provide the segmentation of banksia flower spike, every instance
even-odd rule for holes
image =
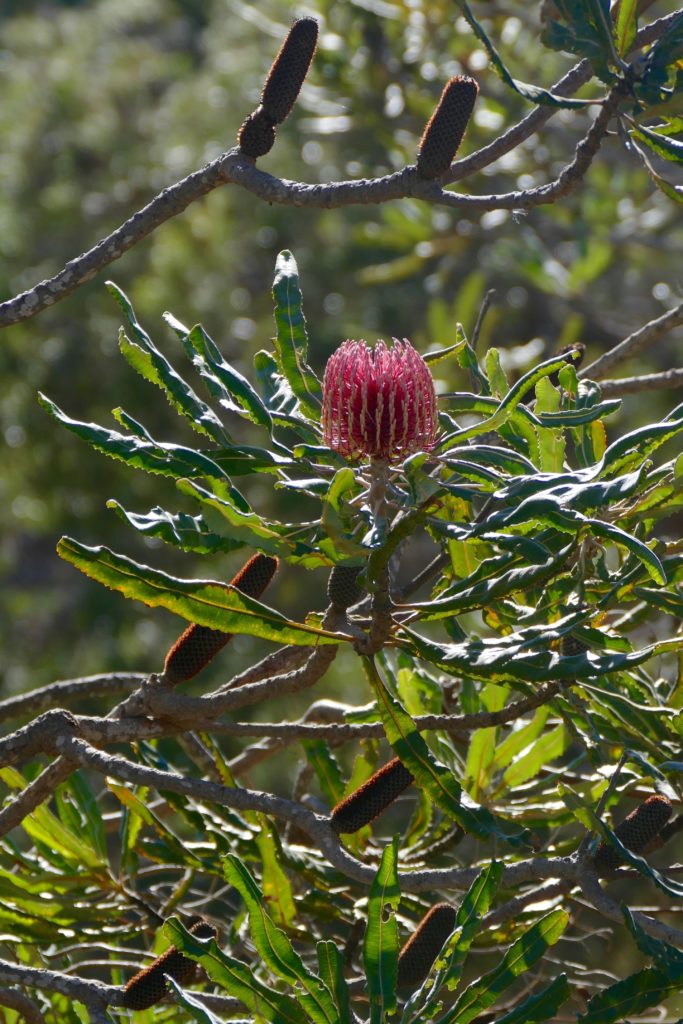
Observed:
[[[362,567],[353,566],[337,565],[332,568],[328,581],[327,595],[330,602],[336,609],[344,611],[359,601],[363,591],[357,581]]]
[[[658,838],[662,829],[666,824],[672,812],[671,802],[664,795],[654,794],[626,817],[613,831],[626,848],[636,854],[642,854]],[[597,871],[603,873],[615,870],[623,863],[616,849],[610,844],[604,841],[599,845],[594,857],[594,864]]]
[[[438,104],[425,128],[421,139],[417,157],[417,171],[423,178],[432,179],[440,177],[447,173],[461,142],[470,119],[479,89],[475,80],[467,76],[455,76],[449,80],[444,89]]]
[[[164,676],[166,681],[174,685],[189,680],[201,671],[230,640],[233,634],[192,623],[181,635],[167,654],[164,667]],[[278,559],[258,553],[249,560],[232,580],[230,585],[249,597],[256,599],[260,597],[272,579],[278,565]]]
[[[294,22],[272,65],[264,87],[261,99],[261,107],[276,125],[282,123],[291,112],[307,74],[316,49],[318,36],[318,24],[312,17],[304,17]]]
[[[456,922],[456,911],[449,903],[440,903],[431,908],[399,953],[397,985],[415,989],[424,981],[443,946],[453,930]]]
[[[403,765],[397,756],[382,767],[352,794],[336,805],[332,812],[330,822],[332,829],[338,834],[346,834],[355,833],[380,815],[414,780],[412,775]]]
[[[373,350],[363,341],[346,340],[329,359],[324,373],[322,423],[324,441],[330,448],[351,459],[363,457],[392,461],[402,459],[415,452],[431,449],[435,443],[438,425],[435,389],[429,366],[408,341],[393,339],[393,346],[390,350],[380,339]]]
[[[268,153],[274,144],[276,127],[284,121],[291,111],[298,96],[316,49],[318,34],[318,25],[314,18],[306,17],[294,22],[271,67],[262,94],[260,106],[245,119],[238,134],[238,144],[242,153],[255,159]]]
[[[198,966],[196,962],[180,953],[175,946],[170,946],[165,952],[131,979],[124,988],[123,1005],[131,1010],[144,1010],[158,1003],[168,993],[164,976],[170,976],[182,986],[190,984],[195,980]],[[217,930],[204,922],[198,922],[189,929],[190,933],[200,939],[217,938]]]

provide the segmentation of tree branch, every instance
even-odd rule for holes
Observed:
[[[68,680],[60,680],[26,693],[0,701],[0,721],[4,722],[21,717],[26,714],[40,712],[68,702],[72,699],[76,700],[86,697],[100,697],[114,695],[136,689],[144,682],[149,674],[121,672],[100,674]]]
[[[579,371],[578,378],[599,380],[607,374],[613,367],[634,355],[646,346],[652,344],[669,331],[683,324],[683,302],[661,316],[647,323],[590,364]]]
[[[39,1008],[32,1000],[22,993],[15,989],[2,988],[0,991],[0,1006],[4,1006],[17,1011],[23,1018],[27,1024],[45,1024],[45,1018]]]
[[[617,397],[622,395],[654,390],[665,390],[683,387],[683,368],[615,380],[600,380],[600,388],[605,396]]]
[[[584,148],[555,182],[526,192],[515,192],[497,196],[471,196],[452,193],[420,178],[412,165],[382,178],[313,185],[279,179],[256,170],[254,161],[234,149],[164,190],[113,232],[85,253],[71,260],[54,276],[0,304],[0,328],[26,320],[66,297],[150,234],[158,227],[216,188],[229,183],[239,184],[267,201],[328,208],[356,203],[380,203],[409,196],[442,205],[480,209],[525,209],[560,198],[578,184],[586,168],[581,169],[590,133],[583,142]],[[446,183],[457,181],[489,165],[528,138],[557,112],[555,108],[538,107],[488,146],[453,164]],[[571,95],[591,78],[592,69],[587,61],[581,61],[551,88],[560,96]],[[634,39],[632,52],[660,37],[676,17],[675,13],[645,26]]]

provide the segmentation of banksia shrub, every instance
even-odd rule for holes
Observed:
[[[327,597],[331,604],[339,610],[345,610],[358,602],[363,593],[363,589],[359,585],[357,581],[361,571],[361,567],[338,565],[333,567],[329,577],[327,588]]]
[[[622,843],[635,854],[645,852],[648,846],[659,837],[660,832],[667,822],[672,812],[671,802],[664,796],[655,793],[626,817],[613,831]],[[611,871],[617,868],[623,863],[616,849],[610,844],[604,841],[600,843],[594,858],[595,869],[601,873]]]
[[[393,339],[393,347],[389,350],[381,339],[372,350],[364,341],[346,340],[328,360],[324,375],[322,420],[324,443],[347,458],[367,457],[398,461],[417,451],[429,450],[435,444],[438,424],[435,389],[429,366],[408,341]]]
[[[417,170],[423,178],[432,179],[440,177],[447,173],[461,142],[470,119],[479,88],[475,80],[467,76],[455,76],[449,80],[444,89],[438,104],[424,130],[419,146],[417,158]]]
[[[268,115],[259,107],[245,119],[238,134],[238,142],[240,150],[246,155],[255,159],[268,153],[274,144],[275,138],[275,128],[274,123]]]
[[[164,667],[164,675],[167,681],[174,685],[191,679],[202,670],[229,641],[233,634],[192,623],[178,639],[167,654]],[[278,565],[278,559],[259,553],[251,558],[231,581],[230,586],[234,587],[249,597],[256,599],[260,597],[272,579]]]
[[[282,123],[291,111],[298,96],[309,68],[316,49],[318,34],[318,25],[315,19],[306,16],[294,22],[272,65],[264,87],[261,99],[261,107],[276,125]]]
[[[331,814],[331,826],[337,834],[347,834],[354,833],[378,817],[414,780],[412,775],[403,765],[397,756],[386,764],[353,793],[336,805]]]
[[[165,952],[131,979],[124,988],[123,1005],[131,1010],[144,1010],[158,1003],[167,993],[165,976],[170,976],[182,986],[190,984],[195,980],[197,966],[196,962],[180,953],[175,946],[170,946]],[[190,933],[200,939],[217,938],[217,930],[204,922],[198,922],[189,929]]]
[[[586,644],[581,640],[572,635],[564,635],[561,640],[561,654],[566,657],[575,656],[585,652],[588,648]]]
[[[397,986],[416,988],[424,981],[443,946],[453,930],[456,922],[456,911],[449,903],[440,903],[430,909],[399,953]]]

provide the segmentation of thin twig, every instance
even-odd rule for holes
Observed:
[[[6,722],[29,713],[36,713],[84,698],[109,696],[133,690],[142,684],[148,674],[119,672],[100,674],[67,680],[60,680],[24,694],[9,698],[0,702],[0,721]]]
[[[599,380],[603,377],[617,365],[635,354],[643,348],[652,344],[669,331],[683,324],[683,302],[677,306],[647,323],[590,364],[580,370],[578,374],[578,378]]]
[[[604,396],[618,397],[622,395],[637,393],[645,391],[675,389],[683,386],[683,368],[632,377],[612,380],[601,380],[599,385]]]
[[[12,829],[17,826],[40,805],[51,798],[58,786],[69,777],[73,770],[73,766],[66,758],[58,757],[35,779],[30,783],[0,811],[0,836],[6,835]]]
[[[45,1018],[39,1007],[28,997],[16,989],[1,988],[0,991],[0,1005],[17,1011],[23,1018],[26,1024],[45,1024]]]

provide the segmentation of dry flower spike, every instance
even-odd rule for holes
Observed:
[[[294,22],[271,67],[263,89],[260,106],[245,119],[238,133],[238,144],[242,153],[254,159],[267,154],[274,144],[277,126],[285,120],[293,108],[308,71],[316,49],[318,34],[318,25],[314,18],[304,17]]]
[[[131,979],[125,987],[123,997],[123,1006],[133,1010],[143,1010],[151,1007],[163,999],[167,992],[165,976],[169,976],[182,986],[190,984],[195,980],[197,973],[197,963],[179,952],[175,946],[170,946],[165,952]],[[190,933],[200,939],[217,938],[217,929],[204,922],[198,922],[189,929]]]
[[[231,639],[233,634],[192,623],[181,635],[170,649],[166,657],[164,668],[164,676],[166,681],[174,685],[189,680],[199,673]],[[260,597],[271,581],[278,565],[278,559],[259,553],[251,558],[229,584],[247,596],[256,599]]]
[[[646,852],[649,846],[658,839],[661,830],[666,824],[672,813],[672,803],[663,795],[653,794],[626,817],[613,831],[626,848],[637,855]],[[594,857],[594,864],[597,871],[603,873],[617,869],[623,862],[617,850],[610,844],[604,841],[599,845]]]
[[[469,76],[454,76],[445,86],[438,104],[424,130],[420,143],[417,156],[417,170],[421,177],[428,179],[435,179],[447,173],[462,140],[472,113],[479,89],[477,82]]]
[[[358,583],[358,577],[361,571],[361,567],[355,566],[336,565],[332,569],[328,580],[327,591],[327,598],[333,606],[340,610],[345,610],[359,601],[364,589]]]
[[[397,756],[382,767],[353,793],[336,805],[332,812],[330,823],[336,834],[348,834],[355,833],[380,815],[414,780],[412,775],[404,766]]]
[[[456,911],[449,903],[440,903],[430,909],[399,953],[397,986],[416,988],[424,981],[443,946],[453,930],[456,922]]]

